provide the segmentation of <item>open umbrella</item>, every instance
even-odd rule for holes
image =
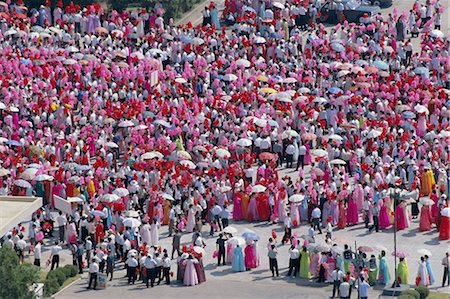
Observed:
[[[227,74],[223,76],[222,79],[223,81],[227,81],[232,82],[230,81],[235,81],[239,78],[236,75],[232,74]]]
[[[279,9],[285,9],[285,5],[279,2],[274,2],[273,1],[272,6]]]
[[[132,228],[136,228],[140,226],[141,225],[141,221],[139,219],[133,218],[125,218],[122,223],[123,223],[123,226]]]
[[[284,79],[283,83],[290,84],[297,83],[297,79],[296,79],[292,77],[287,77],[289,78]]]
[[[220,188],[220,190],[223,194],[224,193],[231,191],[232,188],[229,186],[224,186]]]
[[[237,245],[241,246],[241,247],[245,245],[245,239],[241,237],[233,237],[229,239],[228,238],[227,243],[235,246]]]
[[[231,156],[230,152],[229,151],[225,149],[219,148],[220,149],[216,149],[215,152],[218,157],[225,158],[225,157],[230,158]]]
[[[445,208],[441,211],[441,215],[445,217],[450,217],[450,208]]]
[[[182,160],[181,159],[180,164],[190,169],[195,169],[196,167],[196,166],[192,161],[188,160]]]
[[[165,156],[161,153],[156,151],[151,151],[153,152],[148,152],[140,156],[142,160],[155,159],[161,159]]]
[[[438,30],[432,30],[429,34],[430,37],[437,38],[442,38],[444,37],[444,33],[442,31]]]
[[[238,230],[234,227],[230,226],[228,226],[222,230],[224,231],[222,232],[226,233],[233,234],[237,233]]]
[[[262,185],[258,184],[259,185],[254,185],[252,188],[252,193],[260,193],[265,191],[266,189],[266,187]]]
[[[236,61],[236,65],[239,66],[247,68],[250,67],[251,63],[246,59],[241,59],[243,58],[239,59]]]
[[[417,113],[421,114],[424,113],[428,115],[429,113],[429,112],[428,108],[423,105],[419,105],[419,104],[415,106],[414,109]]]
[[[331,135],[326,136],[329,140],[333,140],[342,142],[343,141],[343,137],[342,137],[339,135],[335,134],[331,134]]]
[[[401,250],[397,250],[397,251],[392,252],[392,254],[390,255],[395,256],[399,258],[405,258],[410,255],[405,251]]]
[[[376,61],[372,64],[379,69],[386,71],[389,70],[389,66],[386,62],[379,60]]]
[[[101,201],[106,202],[115,202],[119,200],[121,198],[116,194],[106,194],[101,197]]]
[[[175,82],[182,84],[186,83],[187,82],[184,78],[180,77],[179,77],[175,79]]]
[[[420,203],[425,206],[431,206],[435,204],[435,202],[427,196],[428,197],[421,197],[419,200]]]
[[[98,210],[95,210],[90,212],[93,216],[97,216],[101,218],[105,218],[107,215],[102,211]]]
[[[284,139],[291,138],[295,138],[299,135],[298,134],[295,130],[289,129],[287,130],[285,130],[282,134],[282,138]]]
[[[247,240],[251,239],[252,240],[259,240],[260,238],[260,236],[256,233],[253,231],[249,229],[246,229],[242,235],[242,237],[243,237]]]
[[[429,250],[425,249],[418,249],[417,252],[418,253],[422,255],[427,255],[429,257],[433,256],[432,255],[432,254]]]
[[[315,156],[320,157],[324,157],[328,156],[328,152],[326,150],[322,149],[316,149],[312,151],[312,154]]]
[[[14,185],[19,186],[17,187],[25,188],[27,189],[32,187],[32,185],[28,182],[22,179],[17,179],[19,180],[14,181]]]
[[[254,43],[258,44],[262,44],[266,43],[266,39],[264,37],[258,36],[259,37],[255,37],[254,41],[253,39]]]
[[[263,93],[267,93],[270,94],[278,92],[275,89],[267,87],[263,87],[265,88],[261,88],[259,91]]]
[[[115,143],[110,141],[111,142],[107,142],[106,145],[105,143],[106,147],[111,148],[119,148],[118,144]]]
[[[331,46],[332,50],[333,50],[339,53],[342,52],[346,51],[345,50],[345,48],[342,44],[338,43],[332,43]]]
[[[192,158],[190,154],[186,151],[185,151],[182,150],[177,152],[177,157],[182,160],[191,160]]]
[[[120,197],[124,197],[129,195],[129,190],[124,188],[118,188],[114,190],[113,193],[114,194]]]
[[[334,159],[330,161],[330,164],[335,165],[345,165],[347,164],[344,160],[340,159]]]
[[[402,113],[402,117],[406,119],[412,119],[416,117],[416,116],[413,112],[409,111],[405,111]]]
[[[169,127],[171,126],[170,123],[164,120],[160,119],[156,120],[153,123],[156,125],[160,125],[167,128],[171,128]]]
[[[135,126],[133,122],[130,120],[124,120],[120,122],[118,126],[123,128],[128,127],[130,127]]]
[[[10,174],[10,170],[4,168],[0,168],[0,177],[2,177]]]
[[[22,179],[30,181],[34,179],[36,176],[36,172],[37,174],[38,169],[34,168],[29,168],[25,170],[20,176]]]
[[[235,143],[238,145],[242,147],[247,147],[252,145],[252,140],[246,138],[242,138],[240,139]]]
[[[175,200],[172,195],[171,195],[167,193],[162,193],[161,196],[163,198],[170,201],[175,201]]]
[[[382,131],[373,129],[374,130],[372,130],[368,133],[367,138],[371,139],[376,138],[382,135]]]
[[[260,153],[259,158],[264,161],[265,160],[275,160],[275,155],[271,153],[267,152],[262,152],[264,153]]]
[[[54,177],[49,175],[43,174],[37,176],[33,179],[36,181],[51,181],[55,178]]]
[[[313,133],[305,133],[300,137],[304,140],[307,141],[311,141],[316,139],[317,137],[317,135]]]
[[[420,75],[429,75],[429,71],[430,72],[428,68],[424,67],[418,67],[416,68],[415,68],[413,72],[415,73],[413,74]]]
[[[372,252],[373,250],[371,247],[367,246],[359,246],[358,249],[358,251],[367,253],[368,252]]]
[[[328,92],[332,94],[336,94],[344,92],[342,91],[343,90],[337,87],[332,87],[328,89]]]
[[[289,202],[296,203],[302,202],[305,198],[306,197],[302,194],[295,194],[289,197]]]

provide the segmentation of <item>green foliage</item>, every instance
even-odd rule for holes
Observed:
[[[44,287],[44,295],[45,297],[49,297],[59,291],[60,286],[56,278],[48,278],[45,280]]]
[[[419,293],[420,297],[420,299],[424,299],[427,298],[430,292],[428,288],[423,286],[419,286],[415,288],[415,292],[416,291]]]
[[[411,297],[413,299],[420,299],[420,295],[418,291],[411,289],[410,290],[406,290],[402,292],[401,291],[401,295],[403,295]],[[401,296],[397,297],[400,298],[400,297]]]
[[[0,248],[0,298],[15,298],[19,299],[26,298],[34,298],[35,296],[31,286],[39,280],[39,270],[35,267],[29,264],[20,265],[18,256],[15,252],[7,248]]]
[[[47,276],[47,279],[57,278],[55,279],[57,280],[59,285],[61,286],[67,278],[65,269],[63,268],[58,268],[54,270],[49,272]]]
[[[398,299],[415,299],[415,297],[407,294],[401,294],[401,295],[396,298]]]
[[[75,277],[78,273],[78,269],[77,266],[73,265],[65,265],[63,268],[67,278],[71,277]]]

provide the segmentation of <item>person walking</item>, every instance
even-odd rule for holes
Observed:
[[[109,274],[110,276],[110,280],[111,282],[113,278],[115,259],[115,255],[112,249],[108,249],[108,252],[106,262],[106,276],[107,278]]]
[[[450,266],[450,257],[449,252],[446,252],[446,256],[443,258],[442,262],[443,268],[444,266],[443,273],[442,287],[444,287],[447,280],[447,286],[450,286],[450,274],[449,270]]]
[[[59,214],[56,219],[56,222],[58,226],[59,232],[59,240],[60,242],[64,242],[65,238],[65,228],[67,223],[67,219],[65,215],[63,215],[62,211],[59,211]]]
[[[339,289],[340,299],[349,299],[350,297],[350,285],[346,278],[344,278],[342,283],[340,283]]]
[[[336,295],[339,295],[341,282],[344,276],[344,274],[340,269],[338,265],[333,271],[331,277],[332,275],[333,285],[332,298],[335,298],[336,293],[339,293]]]
[[[296,170],[297,172],[300,166],[302,170],[304,167],[304,163],[305,157],[307,150],[306,146],[303,144],[299,146],[298,152],[297,163]]]
[[[171,262],[170,258],[169,258],[167,253],[165,253],[163,259],[162,258],[163,272],[163,279],[165,279],[166,284],[169,285],[170,285],[170,274]]]
[[[375,202],[372,208],[373,225],[369,228],[369,232],[373,232],[372,231],[375,227],[375,231],[378,232],[379,232],[379,222],[380,206],[376,203]]]
[[[128,258],[126,262],[128,269],[128,284],[133,283],[131,284],[135,284],[136,276],[136,270],[138,266],[138,262],[135,257],[135,254],[131,254],[129,258]]]
[[[157,285],[160,285],[162,274],[162,267],[163,263],[161,258],[159,252],[155,252],[154,257],[154,259],[156,263],[155,271],[154,276],[154,281],[157,277],[158,279]]]
[[[278,252],[276,248],[275,249],[275,244],[271,244],[270,243],[268,252],[269,262],[270,271],[272,272],[272,277],[274,277],[276,272],[276,276],[279,277],[279,272],[277,258]]]
[[[83,263],[84,245],[82,241],[78,246],[76,252],[77,263],[78,265],[79,270],[79,274],[82,274],[83,272]]]
[[[42,240],[40,241],[38,241],[35,247],[34,252],[34,265],[38,267],[40,267],[41,255]]]
[[[169,235],[167,236],[171,237],[172,236],[175,225],[176,214],[175,209],[173,206],[173,205],[170,206],[169,217]]]
[[[179,230],[177,229],[175,229],[175,234],[173,235],[172,244],[172,250],[171,259],[175,258],[174,257],[174,253],[177,252],[177,256],[180,256],[180,248],[181,236],[182,236]]]
[[[300,254],[298,250],[295,246],[296,245],[291,245],[291,246],[289,250],[290,259],[289,262],[289,268],[287,276],[289,276],[288,277],[292,275],[293,278],[296,277],[296,276],[298,272],[299,260]]]
[[[57,269],[59,266],[59,254],[62,249],[62,248],[57,241],[56,241],[54,245],[51,249],[51,254],[50,258],[51,262],[51,269],[49,270],[53,270],[56,266]]]
[[[218,260],[218,264],[216,265],[220,266],[221,260],[222,260],[224,266],[226,265],[225,260],[226,262],[225,255],[226,250],[225,247],[225,243],[226,239],[224,237],[222,233],[221,234],[220,232],[219,237],[216,242],[216,246],[218,250],[218,257],[217,255]]]
[[[314,229],[318,228],[317,229],[319,232],[319,234],[323,234],[322,233],[320,222],[321,216],[321,212],[320,208],[316,205],[314,205],[314,209],[312,210],[311,217],[311,221],[314,226]]]
[[[91,288],[93,282],[93,288],[95,291],[97,284],[97,279],[99,270],[99,266],[98,261],[96,258],[92,258],[89,269],[89,280],[88,289],[92,289]]]

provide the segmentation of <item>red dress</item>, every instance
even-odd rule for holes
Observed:
[[[263,194],[257,197],[257,208],[259,219],[260,221],[264,221],[269,220],[270,214],[270,210],[267,196],[266,196]]]
[[[346,227],[347,223],[347,218],[346,211],[345,207],[344,202],[342,199],[339,204],[339,213],[338,224],[338,228],[343,229]]]
[[[449,240],[450,238],[450,218],[446,216],[442,216],[441,218],[441,222],[439,230],[439,239],[442,240]]]
[[[423,206],[421,210],[420,217],[420,221],[419,230],[422,231],[427,231],[431,230],[431,218],[430,207],[428,206]]]

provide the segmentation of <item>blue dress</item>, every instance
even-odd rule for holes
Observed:
[[[220,27],[220,22],[218,14],[218,10],[215,8],[214,8],[210,11],[211,19],[211,24],[214,25],[216,30],[220,30],[221,26]]]
[[[242,247],[237,247],[233,249],[234,258],[233,259],[232,266],[232,270],[235,272],[244,272],[245,270],[244,256],[243,255]]]
[[[433,285],[435,281],[434,273],[433,273],[432,269],[428,260],[426,260],[426,265],[430,280],[430,285]]]
[[[384,284],[386,284],[389,282],[390,278],[390,274],[388,266],[385,257],[382,257],[380,260],[379,267],[380,271],[379,272],[380,278],[379,276],[380,281]]]

